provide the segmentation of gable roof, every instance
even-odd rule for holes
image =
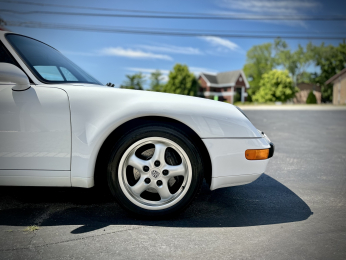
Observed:
[[[202,74],[203,74],[205,78],[206,78],[208,82],[214,84],[218,84],[217,77],[217,75],[215,74],[201,73]]]
[[[246,87],[249,88],[249,85],[245,76],[244,72],[241,70],[233,70],[235,71],[230,71],[218,73],[217,74],[203,73],[203,72],[199,75],[205,80],[208,85],[208,86],[219,87],[231,86],[235,86],[236,82],[241,75]]]
[[[334,79],[335,80],[342,75],[346,73],[346,68],[340,71],[340,72],[336,74],[328,80],[327,80],[325,84],[333,83]]]

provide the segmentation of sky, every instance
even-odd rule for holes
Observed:
[[[176,63],[186,64],[192,72],[197,75],[201,72],[214,73],[242,69],[246,61],[246,53],[252,46],[274,41],[275,36],[281,36],[285,33],[292,32],[296,35],[304,36],[312,33],[316,35],[329,34],[346,37],[346,21],[274,20],[211,20],[143,18],[123,17],[108,17],[50,14],[46,12],[73,12],[110,14],[119,13],[108,9],[121,9],[147,11],[155,11],[154,15],[165,15],[165,12],[175,12],[200,13],[214,15],[235,15],[245,17],[253,15],[262,16],[322,17],[329,16],[345,16],[346,1],[334,1],[302,0],[298,1],[248,0],[220,0],[200,1],[196,0],[144,1],[129,0],[125,1],[85,0],[65,1],[47,1],[38,0],[30,2],[34,3],[89,7],[105,8],[105,11],[87,9],[20,4],[16,1],[0,1],[0,17],[4,20],[10,22],[35,22],[99,28],[150,28],[150,30],[160,29],[168,32],[172,29],[198,31],[216,34],[224,31],[235,34],[239,33],[254,34],[258,32],[272,33],[273,37],[265,39],[257,38],[240,38],[232,37],[226,38],[206,35],[198,37],[150,35],[100,32],[101,31],[84,31],[6,26],[11,31],[29,36],[44,42],[57,49],[79,66],[104,84],[111,82],[117,87],[126,79],[125,75],[140,72],[146,75],[149,84],[149,74],[158,69],[163,73],[165,80],[170,71]],[[310,41],[317,45],[323,43],[337,45],[343,40],[330,40],[288,39],[284,38],[293,51],[300,43],[303,47]],[[15,14],[4,10],[15,10]],[[30,11],[42,11],[39,13],[30,13]],[[122,10],[121,14],[130,14]]]

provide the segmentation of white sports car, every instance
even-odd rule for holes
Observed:
[[[256,129],[240,109],[230,104],[201,98],[155,92],[120,89],[104,86],[63,56],[60,52],[48,45],[32,38],[9,32],[0,32],[0,185],[29,186],[61,186],[90,188],[95,185],[109,189],[112,194],[122,207],[135,214],[158,217],[179,213],[187,207],[198,193],[204,178],[212,190],[219,188],[245,184],[254,181],[265,171],[269,158],[273,156],[274,147],[265,134]]]

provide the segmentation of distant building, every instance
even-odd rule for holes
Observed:
[[[303,104],[305,104],[310,91],[314,91],[313,92],[316,97],[318,105],[319,104],[321,103],[321,87],[311,83],[298,83],[297,88],[298,86],[299,91],[295,96],[293,100],[294,103]]]
[[[330,79],[326,81],[326,84],[333,84],[333,104],[336,105],[342,104],[346,104],[346,68],[345,68],[337,74],[330,78]]]
[[[247,94],[247,90],[250,86],[247,81],[245,74],[242,70],[237,70],[233,71],[223,72],[217,74],[205,73],[201,73],[199,77],[200,87],[199,94],[207,98],[212,98],[217,95],[219,101],[227,101],[233,104],[235,101],[239,101],[243,102],[246,101]],[[240,100],[235,100],[237,97]]]

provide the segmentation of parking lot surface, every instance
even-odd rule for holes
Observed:
[[[255,126],[265,132],[276,145],[276,151],[264,174],[256,181],[248,185],[219,189],[211,192],[205,183],[200,195],[188,209],[176,219],[160,221],[143,220],[131,218],[111,199],[100,195],[93,189],[0,187],[0,259],[346,259],[346,110],[245,110],[247,115]]]

